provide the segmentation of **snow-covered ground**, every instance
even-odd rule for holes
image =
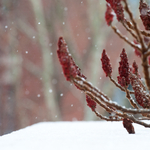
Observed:
[[[11,133],[0,137],[0,150],[132,150],[146,150],[150,149],[150,129],[134,124],[136,134],[128,134],[126,130],[123,127],[121,122],[103,122],[97,121],[99,122],[51,122],[39,123],[23,129]]]

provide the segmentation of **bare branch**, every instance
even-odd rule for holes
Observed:
[[[140,42],[142,49],[142,51],[146,51],[146,48],[143,40],[139,29],[136,22],[135,21],[133,17],[132,13],[129,8],[126,0],[123,0],[123,1],[125,5],[125,9],[129,16],[133,25],[134,29],[137,34],[137,36]]]
[[[144,54],[146,58],[147,57],[150,55],[150,51],[148,51]]]
[[[125,19],[124,22],[124,24],[125,22],[128,27],[129,28],[133,30],[134,30],[134,28],[133,24],[129,21]],[[150,37],[150,33],[147,32],[139,29],[140,33],[145,36]]]
[[[150,48],[150,41],[147,46],[147,52]]]
[[[86,80],[81,77],[77,76],[79,77],[73,79],[73,83],[76,85],[77,85],[78,88],[83,91],[87,94],[92,95],[90,96],[95,96],[95,99],[97,103],[101,103],[98,101],[101,101],[112,108],[115,108],[113,109],[121,111],[125,113],[138,114],[148,114],[150,113],[150,109],[133,109],[129,108],[129,109],[123,107],[114,102],[113,102],[105,95],[101,92],[99,91],[100,92],[95,91],[96,88],[91,85],[92,84],[86,81]]]
[[[138,39],[136,35],[134,33],[129,27],[124,24],[126,23],[122,21],[121,24],[122,22],[122,24],[129,33],[138,41]]]
[[[111,80],[113,84],[114,83],[116,87],[118,87],[120,90],[125,92],[125,88],[124,88],[117,83],[112,77],[113,76],[109,76],[110,82]],[[134,91],[129,91],[128,89],[128,91],[130,94],[134,94]]]
[[[143,34],[145,36],[150,37],[150,33],[146,32],[147,31],[140,30],[141,34]]]
[[[140,47],[136,45],[132,42],[129,41],[127,37],[123,36],[117,28],[111,25],[112,28],[117,35],[127,43],[132,47],[136,49],[141,52],[142,52],[141,47]]]
[[[135,108],[139,109],[138,105],[135,103],[128,90],[126,89],[128,88],[125,88],[126,96],[129,101],[131,105],[131,107],[132,105],[134,109]]]
[[[98,112],[95,110],[94,113],[101,119],[108,121],[122,121],[122,118],[117,116],[113,116],[107,117],[102,115]]]

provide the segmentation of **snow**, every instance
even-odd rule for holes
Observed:
[[[37,97],[40,97],[42,95],[38,94]]]
[[[150,144],[149,141],[150,133],[150,129],[134,124],[136,134],[128,134],[126,130],[123,127],[121,122],[106,122],[102,121],[92,122],[79,122],[47,122],[39,123],[17,131],[11,133],[0,137],[0,149],[3,150],[60,150],[95,150],[99,149],[104,150],[134,150],[149,149]]]
[[[52,89],[51,90],[50,88],[49,93],[52,93]]]
[[[63,93],[61,93],[60,96],[63,96]]]
[[[63,9],[66,11],[69,9],[66,7]]]

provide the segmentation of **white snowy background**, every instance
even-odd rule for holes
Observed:
[[[128,134],[126,130],[122,127],[122,122],[110,122],[99,121],[95,122],[47,122],[39,123],[11,133],[0,137],[0,150],[150,150],[150,129],[139,125],[134,124],[136,134]]]

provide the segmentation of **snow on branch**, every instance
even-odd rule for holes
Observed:
[[[120,75],[117,77],[118,81],[114,80],[112,76],[112,68],[109,56],[107,55],[106,50],[103,50],[102,54],[100,59],[102,63],[102,68],[104,72],[117,89],[118,88],[126,93],[126,98],[130,103],[132,108],[127,108],[118,104],[114,102],[105,94],[101,90],[94,86],[88,81],[87,82],[86,76],[82,74],[80,68],[76,65],[74,60],[69,52],[68,47],[63,37],[60,37],[58,41],[58,47],[57,54],[65,76],[67,81],[72,82],[77,88],[85,93],[86,97],[87,106],[89,106],[96,116],[104,120],[109,121],[122,121],[124,127],[130,134],[134,134],[135,132],[134,128],[132,123],[136,123],[141,125],[145,127],[150,127],[150,124],[144,122],[144,120],[150,120],[150,93],[149,95],[150,89],[150,80],[149,65],[150,61],[149,57],[150,53],[150,41],[148,38],[150,35],[147,31],[140,30],[134,18],[132,13],[126,0],[106,0],[107,4],[105,16],[106,21],[108,26],[110,26],[115,33],[119,36],[119,38],[135,49],[135,54],[141,58],[143,70],[143,74],[145,79],[145,85],[141,80],[138,70],[138,66],[134,60],[131,68],[129,64],[128,59],[126,52],[124,47],[120,55],[120,59],[118,71]],[[139,5],[140,15],[141,19],[146,30],[150,30],[149,16],[149,12],[150,8],[146,3],[141,0]],[[113,21],[113,16],[116,15],[118,20],[123,26],[132,36],[133,40],[130,40],[119,31],[118,28],[112,25]],[[108,112],[109,116],[104,116],[97,111],[97,105],[101,106],[104,110]],[[128,13],[129,19],[125,18],[124,13]],[[131,91],[127,88],[131,84],[133,91]],[[137,113],[140,117],[136,117]]]

